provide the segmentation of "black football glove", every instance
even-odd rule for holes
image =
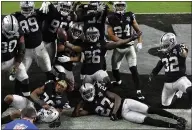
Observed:
[[[50,123],[49,124],[49,128],[56,128],[60,126],[61,124],[60,117],[54,121]]]
[[[153,75],[152,72],[149,76],[147,84],[147,86],[151,87],[151,83],[153,79]]]
[[[110,119],[110,120],[115,121],[119,119],[117,117],[116,114],[111,114]]]

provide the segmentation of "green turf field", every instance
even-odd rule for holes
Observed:
[[[191,8],[192,8],[191,2],[127,2],[128,4],[128,10],[131,10],[132,12],[139,13],[178,13],[187,12],[191,12]],[[6,1],[2,2],[2,14],[8,14],[19,10],[19,2],[4,2]],[[39,8],[42,2],[35,2],[37,8]]]

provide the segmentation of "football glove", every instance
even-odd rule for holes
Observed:
[[[116,114],[111,114],[110,119],[110,120],[115,121],[119,119],[117,117]]]
[[[142,43],[137,43],[136,48],[138,52],[142,49]]]
[[[105,9],[105,5],[102,1],[101,3],[98,7],[97,11],[99,12],[103,12]]]
[[[151,87],[151,83],[153,79],[153,75],[152,72],[149,76],[147,84],[150,88]]]
[[[62,57],[58,57],[58,61],[63,62],[61,63],[69,62],[70,61],[70,57],[62,55]]]
[[[9,74],[9,79],[10,81],[14,81],[15,79],[15,75],[17,70],[15,66],[13,67],[12,68]]]
[[[49,12],[49,5],[52,3],[48,2],[43,2],[39,10],[46,14]]]

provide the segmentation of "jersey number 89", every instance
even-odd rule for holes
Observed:
[[[35,32],[38,31],[39,27],[37,21],[35,17],[31,17],[31,18],[26,19],[28,20],[24,20],[20,21],[20,25],[22,29],[25,33],[29,33],[31,30],[31,32]]]

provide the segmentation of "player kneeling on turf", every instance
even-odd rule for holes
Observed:
[[[118,95],[107,90],[106,91],[106,87],[99,83],[95,83],[94,85],[89,83],[84,83],[80,88],[80,92],[83,99],[78,103],[73,112],[72,115],[74,117],[82,116],[90,114],[96,114],[102,116],[110,116],[110,119],[114,121],[123,117],[125,119],[131,122],[143,124],[156,126],[160,127],[175,128],[185,130],[186,120],[171,113],[161,109],[148,106],[145,104],[132,99],[123,99],[119,96]],[[157,114],[161,116],[166,117],[177,120],[177,124],[175,124],[167,122],[161,120],[153,119],[152,118],[147,116],[147,114]]]

